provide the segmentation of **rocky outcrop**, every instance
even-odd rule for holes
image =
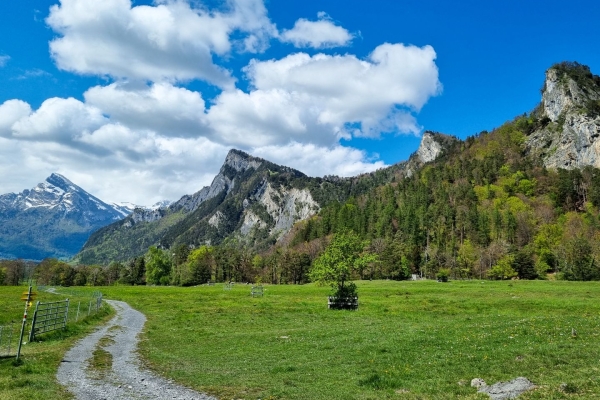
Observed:
[[[423,133],[421,142],[419,147],[404,164],[405,175],[409,177],[413,175],[416,170],[420,168],[423,164],[434,161],[445,152],[453,145],[460,140],[456,137],[436,132],[428,131]]]
[[[443,148],[439,141],[437,141],[434,133],[427,131],[423,135],[420,145],[416,153],[419,160],[423,163],[434,161],[442,152]]]
[[[527,137],[526,146],[529,152],[540,157],[544,165],[549,168],[562,168],[569,169],[587,166],[600,167],[600,114],[598,110],[600,106],[600,77],[592,75],[587,67],[574,63],[561,63],[550,68],[546,73],[546,78],[542,95],[542,100],[536,116],[541,122],[542,126],[534,131]]]
[[[208,220],[208,224],[213,227],[218,228],[219,226],[223,221],[226,217],[225,216],[222,212],[218,211]]]
[[[263,229],[267,227],[267,224],[258,216],[251,211],[247,211],[244,216],[244,220],[241,227],[239,231],[242,236],[246,236],[250,234],[253,230],[258,229]]]
[[[309,190],[307,189],[286,188],[282,186],[275,188],[268,182],[258,197],[258,202],[266,210],[273,222],[270,228],[269,234],[274,235],[278,238],[289,231],[296,222],[306,219],[315,214],[319,211],[320,207],[314,200]],[[244,224],[250,228],[256,225],[267,226],[266,222],[255,216],[247,217],[246,217]]]
[[[243,152],[238,150],[233,149],[229,151],[224,163],[224,167],[228,166],[232,168],[238,172],[243,172],[250,168],[257,170],[263,162],[259,159],[251,156]]]

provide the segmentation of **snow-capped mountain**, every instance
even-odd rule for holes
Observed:
[[[128,215],[136,209],[148,210],[152,211],[157,210],[161,208],[166,208],[174,202],[167,200],[163,200],[149,206],[138,205],[130,202],[112,203],[112,205],[115,209]]]
[[[46,180],[32,189],[17,193],[0,194],[0,255],[7,257],[14,257],[32,259],[41,259],[47,257],[55,257],[68,258],[77,252],[92,232],[99,228],[125,217],[132,211],[125,207],[107,204],[84,190],[63,176],[53,173]]]

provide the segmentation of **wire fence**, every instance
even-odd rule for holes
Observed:
[[[83,318],[94,314],[101,310],[103,296],[100,291],[91,292],[83,290],[60,287],[44,287],[45,291],[59,295],[61,295],[69,300],[69,308],[66,317],[66,323],[77,322]],[[37,290],[41,291],[40,286]]]
[[[59,287],[39,286],[35,289],[39,292],[49,292],[64,300],[41,302],[30,302],[29,314],[24,327],[23,344],[35,340],[38,336],[51,331],[65,328],[67,324],[76,323],[91,315],[99,312],[102,308],[103,293],[97,291],[91,292],[85,290]],[[0,358],[15,357],[18,353],[22,322],[13,322],[9,324],[0,325]]]
[[[16,323],[11,323],[13,324],[0,325],[0,358],[5,357],[14,356],[17,350],[19,335],[19,325]]]

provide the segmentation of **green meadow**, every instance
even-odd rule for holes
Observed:
[[[534,382],[538,389],[523,395],[519,399],[600,398],[600,286],[596,283],[553,281],[452,281],[448,283],[395,281],[357,281],[360,305],[358,311],[335,311],[326,309],[329,288],[310,285],[267,285],[263,297],[251,298],[249,285],[235,285],[232,290],[224,290],[222,285],[185,288],[169,287],[107,287],[101,289],[106,298],[126,301],[149,318],[140,344],[140,352],[150,368],[169,378],[222,399],[488,399],[469,386],[472,378],[480,377],[490,384],[523,376]],[[61,391],[51,380],[61,354],[85,328],[76,328],[62,341],[55,338],[27,345],[23,365],[15,366],[5,360],[0,361],[0,398],[25,398],[10,394],[28,390],[29,398],[54,398],[37,392],[36,382],[40,374],[56,394]],[[20,380],[18,385],[5,377],[11,373]],[[5,292],[14,288],[2,287],[0,293],[4,305]],[[6,319],[6,310],[2,308],[0,318]]]
[[[333,311],[327,309],[326,298],[329,288],[312,286],[267,286],[263,298],[250,298],[250,286],[238,285],[228,292],[220,285],[188,288],[131,287],[105,288],[107,297],[126,301],[149,317],[140,352],[153,369],[171,378],[224,399],[319,399],[478,398],[470,384],[471,378],[480,377],[490,383],[525,376],[538,385],[539,389],[524,398],[600,398],[600,288],[597,283],[534,281],[491,282],[487,281],[455,281],[445,284],[433,282],[358,281],[360,306],[358,311]],[[559,391],[560,383],[568,383],[569,394]]]

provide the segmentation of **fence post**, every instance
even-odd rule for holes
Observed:
[[[91,309],[92,301],[90,300],[88,308],[88,316],[90,315],[91,311]]]
[[[23,337],[26,324],[27,312],[28,305],[31,297],[31,291],[32,287],[30,285],[29,287],[27,297],[25,304],[24,313],[20,335],[20,339],[19,340],[17,353],[16,357],[16,361],[18,361],[19,360],[20,352],[22,344]]]
[[[76,321],[77,323],[78,319],[80,308],[80,303],[81,303],[79,300],[76,314]]]
[[[40,303],[41,302],[37,301],[36,306],[32,320],[31,328],[29,338],[29,342],[32,342],[34,338],[34,333],[35,325],[37,317],[38,309]]]
[[[67,297],[66,302],[66,308],[64,322],[64,326],[66,330],[66,327],[68,319],[69,304],[69,300]]]

